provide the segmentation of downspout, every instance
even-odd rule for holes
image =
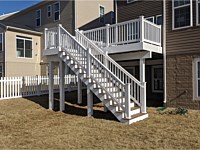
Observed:
[[[163,72],[164,88],[164,104],[166,104],[167,100],[167,91],[166,80],[167,82],[166,75],[167,71],[166,70],[167,65],[166,62],[166,0],[163,0]]]
[[[117,0],[114,0],[114,7],[115,19],[115,23],[116,25],[118,21],[117,18]]]

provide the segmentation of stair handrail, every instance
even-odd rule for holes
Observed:
[[[115,61],[109,56],[107,54],[106,55],[104,51],[95,44],[83,34],[78,30],[74,31],[77,33],[76,36],[77,34],[76,39],[78,35],[81,35],[83,39],[84,38],[87,42],[88,41],[89,44],[94,48],[102,55],[107,59],[114,64],[122,71],[130,78],[139,85],[141,85],[141,82],[139,81],[134,77],[127,71],[122,67]]]

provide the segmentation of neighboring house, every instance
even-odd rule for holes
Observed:
[[[41,45],[41,33],[27,26],[19,24],[9,22],[5,21],[1,20],[3,21],[0,21],[0,77],[6,76],[8,77],[17,76],[40,75],[40,67]]]
[[[15,14],[15,13],[19,13],[18,12],[19,11],[14,12],[6,14],[0,15],[0,20],[6,19],[6,18],[11,16]]]
[[[70,33],[74,34],[75,29],[89,29],[101,26],[103,26],[108,23],[110,24],[114,23],[114,14],[113,12],[114,8],[112,0],[102,1],[87,1],[72,0],[68,1],[43,1],[26,9],[5,18],[4,21],[25,26],[37,31],[43,33],[45,28],[50,28],[58,26],[58,24],[62,24],[63,27],[67,29]],[[48,69],[46,57],[43,57],[41,51],[37,54],[40,62],[40,71],[41,69],[40,75],[47,75],[47,67]],[[44,38],[42,34],[40,34],[41,41],[37,43],[41,45],[40,50],[44,50]],[[5,72],[5,76],[10,75],[6,73],[7,67],[6,65],[4,70],[3,68],[1,72]],[[32,35],[27,33],[24,37],[32,37]],[[10,40],[9,43],[15,43],[16,39]],[[22,59],[19,61],[26,63],[27,59]],[[25,71],[26,69],[23,70],[28,73],[28,71]],[[17,50],[11,49],[15,51]],[[35,57],[33,53],[33,57]],[[7,41],[4,42],[7,43]],[[4,50],[7,51],[7,49]],[[34,70],[34,68],[31,69]],[[26,75],[28,74],[23,74]]]

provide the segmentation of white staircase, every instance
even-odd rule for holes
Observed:
[[[66,65],[70,67],[72,71],[76,74],[87,87],[90,90],[100,99],[110,112],[121,122],[125,123],[130,124],[137,121],[142,120],[148,117],[148,115],[146,112],[146,84],[144,81],[143,83],[139,81],[118,64],[111,58],[107,55],[96,45],[80,32],[77,29],[75,38],[59,24],[58,28],[48,29],[45,32],[45,51],[49,51],[57,49],[58,51],[57,55],[64,61]]]

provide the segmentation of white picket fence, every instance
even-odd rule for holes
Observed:
[[[48,94],[49,90],[48,89],[48,76],[25,76],[23,77],[4,77],[0,78],[0,100],[5,99],[17,98],[21,97],[38,96],[45,94]],[[74,75],[66,75],[65,78],[65,89],[66,91],[70,91],[76,89],[77,85],[77,77]],[[59,76],[54,76],[54,93],[59,92]]]

